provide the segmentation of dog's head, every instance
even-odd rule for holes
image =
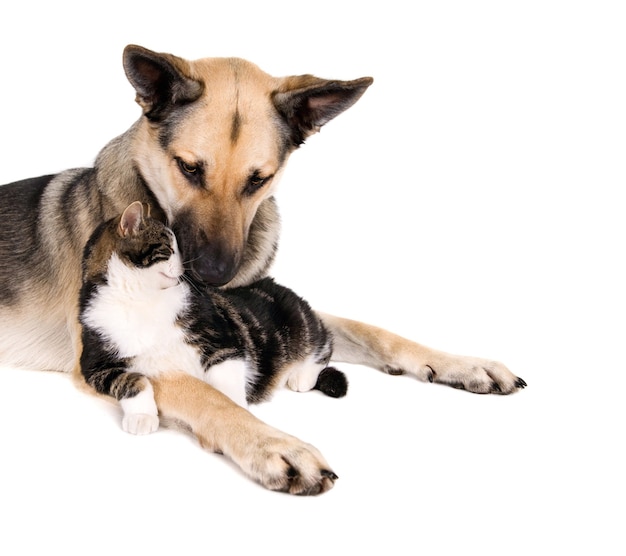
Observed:
[[[251,225],[261,203],[272,195],[288,157],[308,136],[356,102],[373,81],[368,77],[350,81],[325,80],[309,75],[275,78],[265,73],[252,63],[237,58],[209,58],[191,62],[168,54],[160,54],[132,45],[124,50],[124,65],[127,76],[137,93],[136,99],[144,111],[132,156],[139,171],[165,212],[179,239],[183,256],[196,278],[214,285],[226,284],[232,280],[241,265]]]

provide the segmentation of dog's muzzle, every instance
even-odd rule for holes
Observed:
[[[192,274],[203,283],[213,286],[221,286],[226,284],[232,280],[236,274],[240,263],[240,259],[239,254],[217,243],[212,244],[208,244],[198,249],[193,257],[190,265]]]

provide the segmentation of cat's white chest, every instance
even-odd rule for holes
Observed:
[[[182,370],[199,377],[203,377],[198,351],[186,342],[184,330],[177,324],[177,318],[185,309],[188,302],[188,286],[184,283],[165,289],[149,289],[139,281],[146,278],[132,269],[124,267],[109,266],[109,283],[100,286],[84,313],[84,320],[90,327],[96,330],[115,346],[119,357],[133,359],[131,367],[145,375],[152,376],[166,371]]]
[[[118,347],[119,355],[123,357],[134,357],[148,350],[158,348],[160,343],[164,341],[168,342],[177,336],[176,316],[184,309],[184,298],[172,291],[180,287],[172,288],[158,292],[157,297],[119,291],[109,286],[102,286],[99,292],[94,297],[86,314],[86,322],[107,337]]]

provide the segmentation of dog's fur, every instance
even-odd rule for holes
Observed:
[[[373,81],[367,77],[350,81],[325,80],[309,75],[274,78],[242,59],[204,59],[192,62],[167,54],[159,54],[134,45],[124,50],[124,67],[144,114],[125,134],[111,141],[100,153],[93,168],[76,169],[6,185],[0,188],[0,321],[3,333],[0,342],[0,363],[31,368],[73,371],[81,351],[77,314],[81,252],[95,226],[121,212],[135,199],[157,206],[157,215],[172,226],[196,280],[229,287],[243,285],[264,275],[272,262],[279,234],[277,209],[272,194],[289,156],[311,134],[357,101]],[[263,423],[206,384],[174,369],[152,382],[160,414],[184,421],[207,448],[227,454],[250,476],[268,488],[298,493],[317,493],[331,488],[334,481],[321,471],[331,468],[314,448]],[[335,360],[369,365],[392,374],[410,373],[420,380],[447,384],[480,393],[511,393],[526,384],[499,363],[441,353],[368,325],[328,315],[322,317],[335,338]]]

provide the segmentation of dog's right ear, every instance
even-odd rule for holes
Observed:
[[[157,53],[136,45],[129,45],[124,49],[123,60],[124,68],[128,79],[137,92],[136,100],[141,106],[146,117],[152,121],[162,121],[174,107],[192,102],[199,98],[204,90],[204,86],[202,82],[189,77],[190,72],[189,65],[184,59],[168,54]]]

